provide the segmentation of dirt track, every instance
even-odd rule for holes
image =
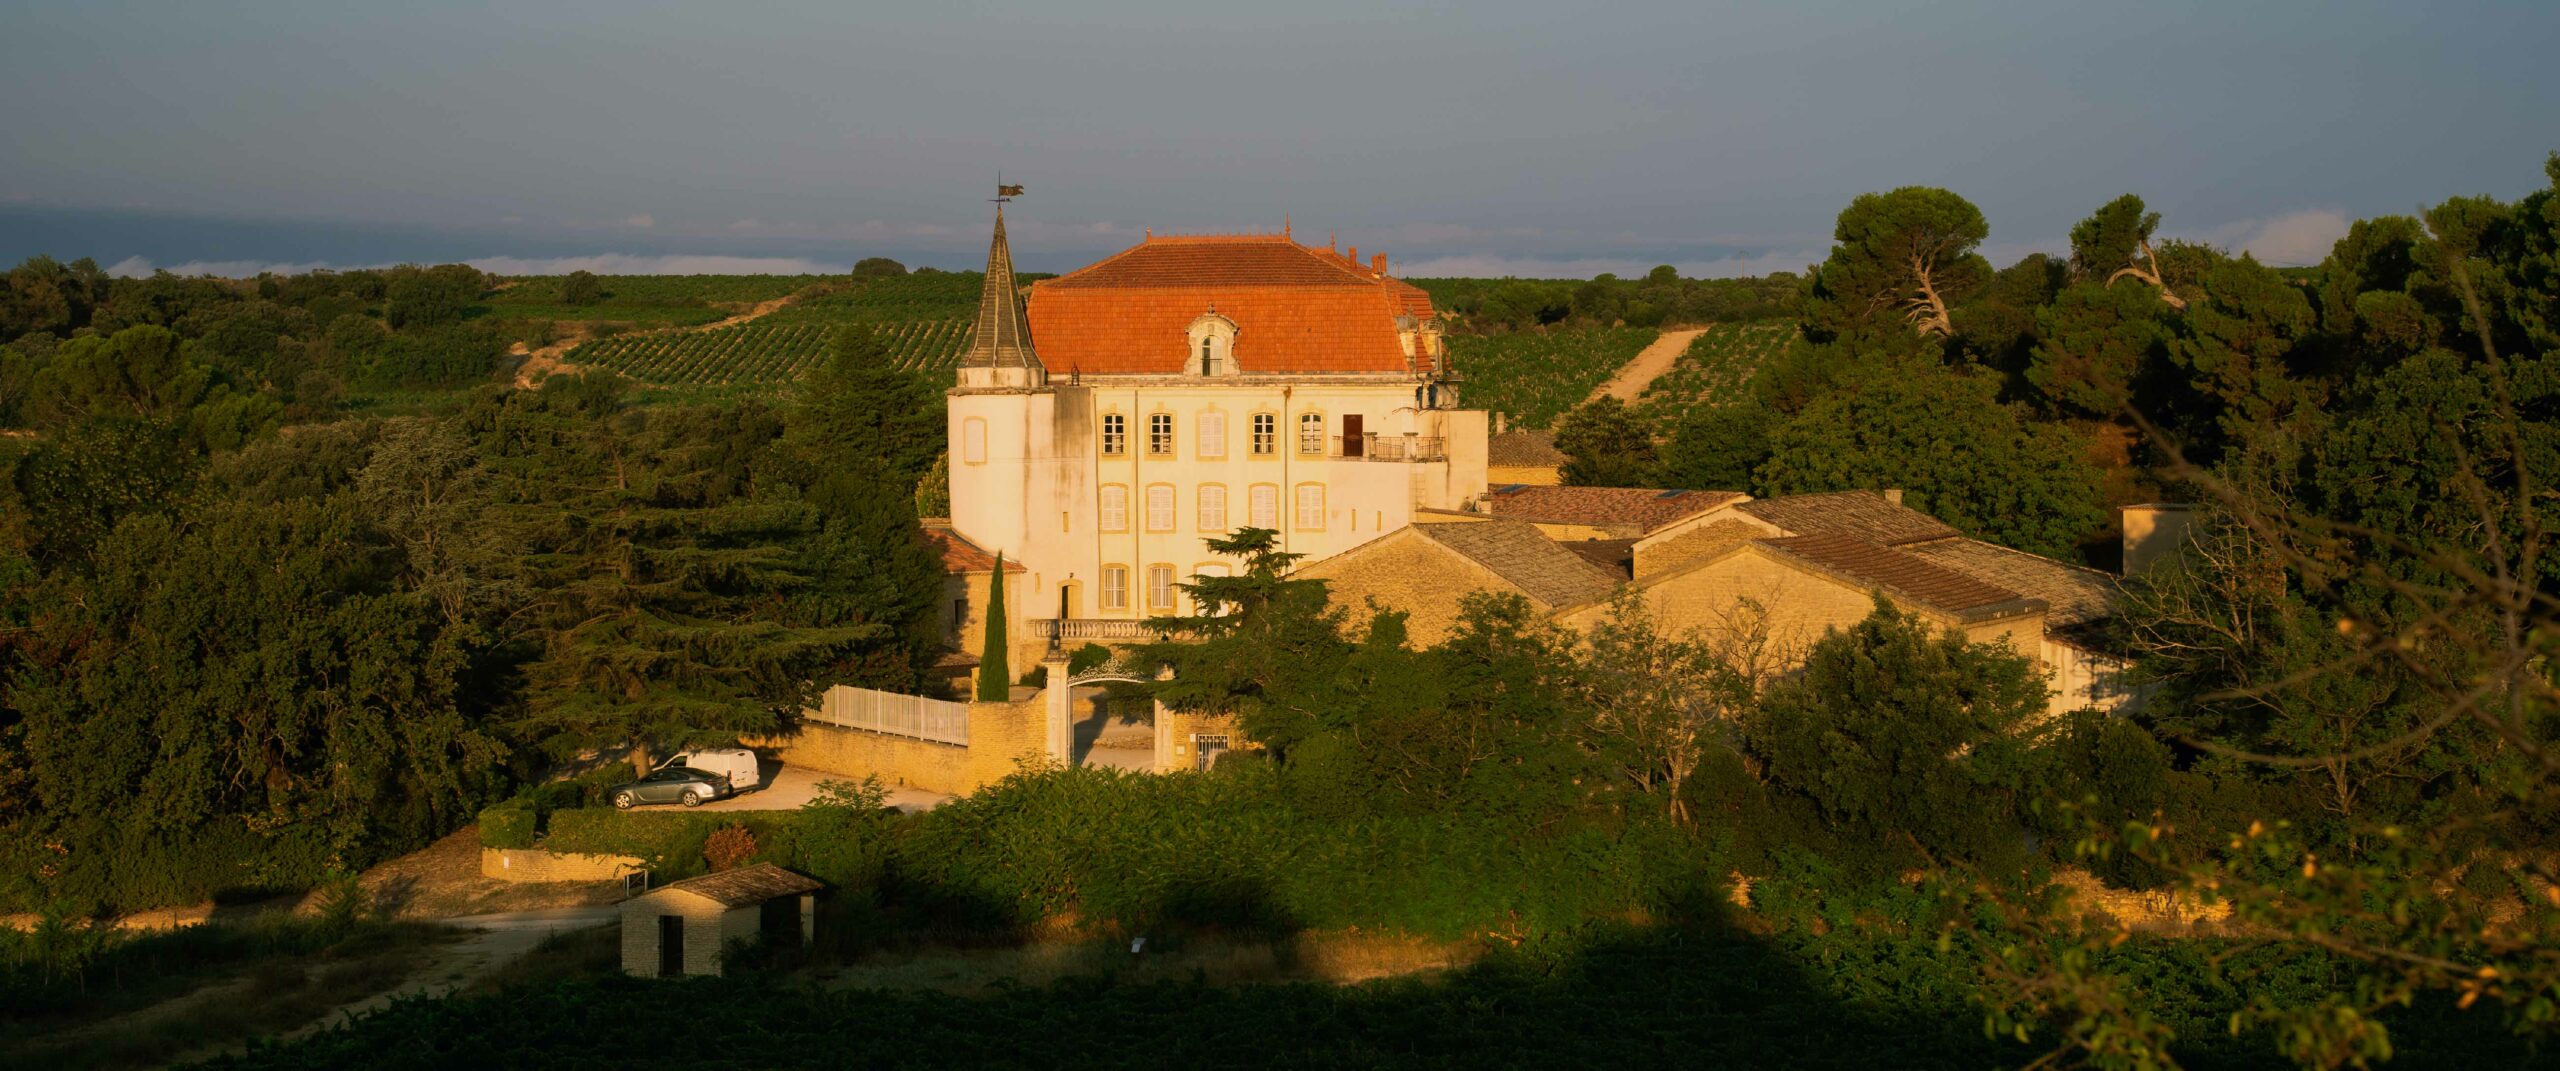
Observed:
[[[1685,328],[1662,331],[1656,341],[1650,344],[1591,394],[1586,402],[1612,395],[1625,403],[1633,403],[1652,382],[1672,368],[1694,339],[1705,332],[1705,328]]]

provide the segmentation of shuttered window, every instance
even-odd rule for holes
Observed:
[[[1098,502],[1100,527],[1103,531],[1112,532],[1126,531],[1128,527],[1128,513],[1127,487],[1119,485],[1106,485],[1100,489]]]

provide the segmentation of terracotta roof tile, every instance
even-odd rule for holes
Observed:
[[[945,525],[927,525],[920,529],[921,538],[941,556],[945,573],[991,572],[995,563],[995,556]],[[1022,573],[1026,569],[1017,561],[1007,561],[1004,568],[1007,573]]]
[[[1406,356],[1397,321],[1400,316],[1431,317],[1428,295],[1407,284],[1352,265],[1326,250],[1308,249],[1281,235],[1157,237],[1081,270],[1034,284],[1027,310],[1042,361],[1053,374],[1178,374],[1188,357],[1186,331],[1192,322],[1212,309],[1236,323],[1235,362],[1245,372],[1407,373],[1420,358]]]
[[[2111,574],[1972,539],[1960,538],[1903,546],[1900,550],[1982,581],[2047,602],[2047,629],[2068,629],[2111,617],[2123,592],[2116,577]]]
[[[1888,500],[1877,491],[1858,491],[1797,495],[1749,501],[1738,506],[1738,510],[1774,525],[1792,535],[1845,534],[1888,546],[1958,536],[1962,533],[1931,516]]]
[[[1743,496],[1736,492],[1564,486],[1530,486],[1510,485],[1489,491],[1486,500],[1491,514],[1524,521],[1601,526],[1633,526],[1646,532],[1681,518],[1712,510]]]
[[[1490,436],[1487,442],[1488,464],[1496,466],[1562,466],[1568,459],[1555,447],[1553,433],[1533,430],[1513,430]]]
[[[1486,567],[1550,607],[1565,606],[1605,595],[1622,580],[1524,523],[1496,520],[1477,523],[1414,526],[1412,530]]]
[[[2043,602],[1925,560],[1913,554],[1849,535],[1821,534],[1758,540],[1760,545],[1843,578],[1874,587],[1924,607],[1964,619],[1979,619],[2043,608]]]
[[[816,880],[768,863],[754,865],[677,881],[664,886],[662,890],[681,890],[708,898],[729,907],[749,906],[782,896],[792,896],[819,891],[825,886]]]

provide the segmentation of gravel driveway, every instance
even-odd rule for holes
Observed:
[[[695,809],[705,811],[740,810],[744,811],[796,809],[814,800],[821,781],[847,779],[840,775],[798,767],[785,766],[767,758],[762,771],[767,781],[763,787],[727,799],[704,804]],[[908,787],[891,787],[886,802],[904,813],[913,813],[930,809],[953,797]]]

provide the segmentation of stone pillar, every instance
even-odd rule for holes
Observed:
[[[1047,752],[1049,757],[1061,765],[1073,765],[1071,728],[1072,702],[1068,664],[1062,654],[1053,654],[1051,659],[1043,663],[1046,678]]]

